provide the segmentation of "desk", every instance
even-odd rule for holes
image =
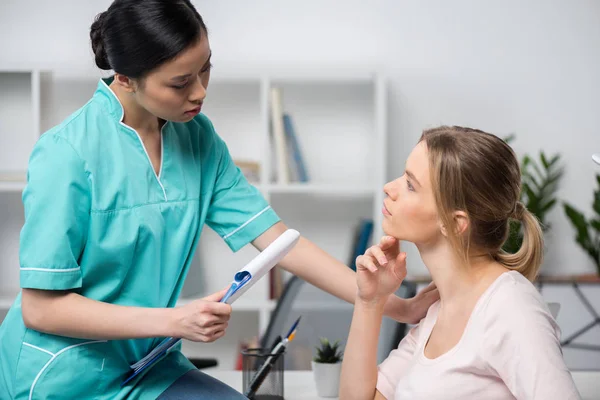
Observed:
[[[315,385],[313,380],[312,371],[286,371],[284,379],[284,392],[285,400],[319,400],[324,399],[317,395]],[[573,378],[583,400],[600,400],[600,371],[572,371]],[[242,375],[241,371],[228,371],[211,368],[201,370],[241,392],[242,390]],[[333,400],[336,398],[329,398]]]
[[[285,400],[318,400],[325,399],[334,400],[338,398],[323,398],[318,396],[313,378],[312,371],[286,371],[284,377],[284,396]],[[233,371],[221,370],[213,368],[201,369],[201,371],[214,377],[242,393],[242,371]]]

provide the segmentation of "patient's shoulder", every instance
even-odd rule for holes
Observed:
[[[518,311],[511,307],[523,308],[529,310],[539,308],[546,308],[544,300],[537,289],[530,281],[517,271],[508,271],[500,276],[494,284],[495,286],[493,291],[490,295],[486,307],[490,310],[494,310],[502,314]]]
[[[492,289],[485,300],[480,313],[484,330],[518,330],[537,329],[542,325],[548,327],[556,328],[557,326],[551,314],[547,304],[537,289],[530,281],[517,271],[510,271],[501,275],[493,285]]]

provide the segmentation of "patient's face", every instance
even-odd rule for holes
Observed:
[[[382,228],[385,234],[420,245],[434,244],[441,236],[440,223],[434,197],[430,176],[430,172],[427,148],[425,142],[420,142],[413,150],[407,159],[405,173],[400,177],[386,184],[383,188],[388,198],[384,199],[384,207],[383,212],[384,216]]]

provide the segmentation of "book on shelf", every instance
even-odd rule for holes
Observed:
[[[356,258],[361,255],[365,253],[370,243],[374,225],[373,220],[369,219],[362,219],[357,226],[354,233],[350,257],[348,264],[352,270],[356,271]]]
[[[269,271],[269,299],[274,300],[278,300],[281,296],[283,292],[284,284],[284,279],[283,274],[281,268],[278,266]]]
[[[287,184],[291,182],[309,182],[309,176],[298,136],[290,113],[284,110],[283,99],[283,93],[281,87],[273,87],[271,90],[271,132],[270,136],[272,144],[271,158],[273,167],[271,180],[280,184]]]
[[[308,182],[309,179],[305,163],[295,131],[291,116],[287,113],[283,113],[283,119],[288,152],[288,165],[290,169],[293,181]]]
[[[243,160],[238,159],[234,160],[235,164],[250,183],[256,184],[260,182],[260,163],[253,161]]]
[[[290,182],[289,175],[287,156],[286,144],[283,117],[283,107],[282,90],[278,87],[271,87],[271,135],[274,145],[276,176],[278,184],[286,184]]]

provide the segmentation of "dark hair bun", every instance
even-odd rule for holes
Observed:
[[[98,67],[103,70],[111,70],[111,68],[105,48],[104,41],[102,35],[103,27],[103,23],[107,12],[102,12],[96,16],[95,21],[92,23],[90,31],[91,44],[95,57],[95,62]]]
[[[199,40],[201,36],[206,34],[206,27],[201,17],[188,0],[114,0],[106,11],[97,15],[90,29],[90,37],[96,65],[102,70],[110,70],[133,79],[143,78],[151,71],[176,56]]]

